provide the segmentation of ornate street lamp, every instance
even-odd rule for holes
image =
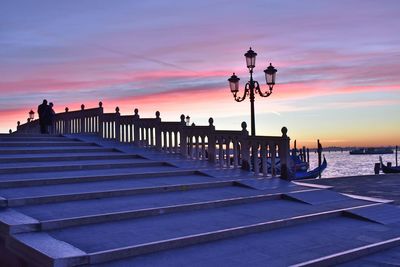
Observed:
[[[35,112],[31,109],[29,113],[28,112],[29,116],[29,120],[27,121],[33,121],[34,120],[34,116]]]
[[[253,79],[253,70],[255,67],[255,63],[257,54],[250,48],[244,55],[246,58],[246,64],[250,74],[250,80],[246,84],[244,89],[244,93],[242,97],[238,96],[237,95],[239,91],[239,78],[234,74],[228,79],[230,88],[230,89],[236,102],[241,102],[245,100],[248,95],[250,99],[251,109],[251,135],[255,137],[255,117],[254,106],[255,94],[258,94],[262,97],[269,97],[272,93],[273,87],[275,84],[276,72],[278,71],[273,67],[271,63],[264,71],[265,75],[266,83],[269,89],[267,91],[263,92],[260,87],[258,82]]]

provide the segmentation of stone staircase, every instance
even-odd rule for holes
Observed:
[[[303,186],[276,178],[257,179],[249,173],[238,169],[219,169],[209,163],[183,159],[179,155],[163,153],[157,151],[104,140],[90,135],[49,136],[31,135],[0,135],[0,142],[0,256],[0,266],[225,266],[319,266],[334,265],[347,262],[345,266],[356,266],[373,254],[381,264],[388,254],[397,256],[400,242],[400,209],[387,203],[369,199],[356,199],[322,188]]]

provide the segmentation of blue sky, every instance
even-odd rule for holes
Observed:
[[[318,0],[246,1],[87,1],[15,1],[1,0],[0,6],[0,132],[15,128],[16,120],[26,121],[28,110],[35,109],[44,97],[55,103],[56,111],[62,111],[67,105],[72,111],[83,103],[89,107],[102,100],[106,109],[111,112],[118,104],[123,114],[131,114],[134,108],[139,108],[142,116],[154,116],[155,110],[160,110],[163,119],[178,120],[181,113],[188,114],[196,124],[205,124],[211,115],[218,129],[239,129],[242,120],[249,122],[249,102],[236,103],[231,96],[226,79],[234,72],[241,78],[243,88],[248,75],[243,54],[251,47],[258,53],[255,77],[263,84],[263,70],[271,61],[278,70],[277,83],[270,98],[256,97],[256,109],[257,135],[278,135],[282,126],[288,127],[291,138],[308,145],[318,138],[330,145],[392,145],[400,143],[400,122],[396,114],[400,114],[400,16],[400,3],[395,0],[371,1]]]

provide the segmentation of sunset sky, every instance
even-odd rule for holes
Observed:
[[[17,119],[25,123],[30,109],[35,111],[44,98],[54,103],[56,112],[61,112],[67,105],[71,111],[83,104],[94,108],[101,99],[107,112],[111,112],[119,105],[122,114],[132,114],[136,107],[142,117],[153,117],[156,110],[160,111],[162,120],[178,120],[181,114],[189,115],[197,125],[206,124],[209,117],[213,117],[216,128],[238,130],[242,121],[247,121],[250,129],[250,105],[248,100],[238,103],[233,100],[227,80],[234,71],[241,79],[241,90],[248,78],[244,54],[251,46],[258,54],[254,77],[265,86],[263,71],[271,61],[278,70],[274,93],[268,98],[255,97],[257,135],[279,135],[282,126],[286,126],[292,140],[297,139],[299,145],[313,146],[318,137],[325,146],[347,146],[400,145],[400,1],[394,0],[298,0],[220,1],[216,0],[184,1],[149,0],[145,1],[125,0],[112,1],[104,0],[55,1],[51,0],[0,0],[0,132],[15,130]]]

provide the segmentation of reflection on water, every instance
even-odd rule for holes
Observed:
[[[349,151],[337,152],[330,152],[324,151],[323,154],[326,158],[328,163],[328,167],[324,171],[321,178],[337,177],[374,174],[374,164],[379,162],[379,155],[350,155]],[[392,162],[392,165],[395,166],[395,154],[385,154],[381,155],[384,163],[388,162]],[[316,167],[318,163],[317,154],[315,153],[310,153],[310,168],[312,169]]]

